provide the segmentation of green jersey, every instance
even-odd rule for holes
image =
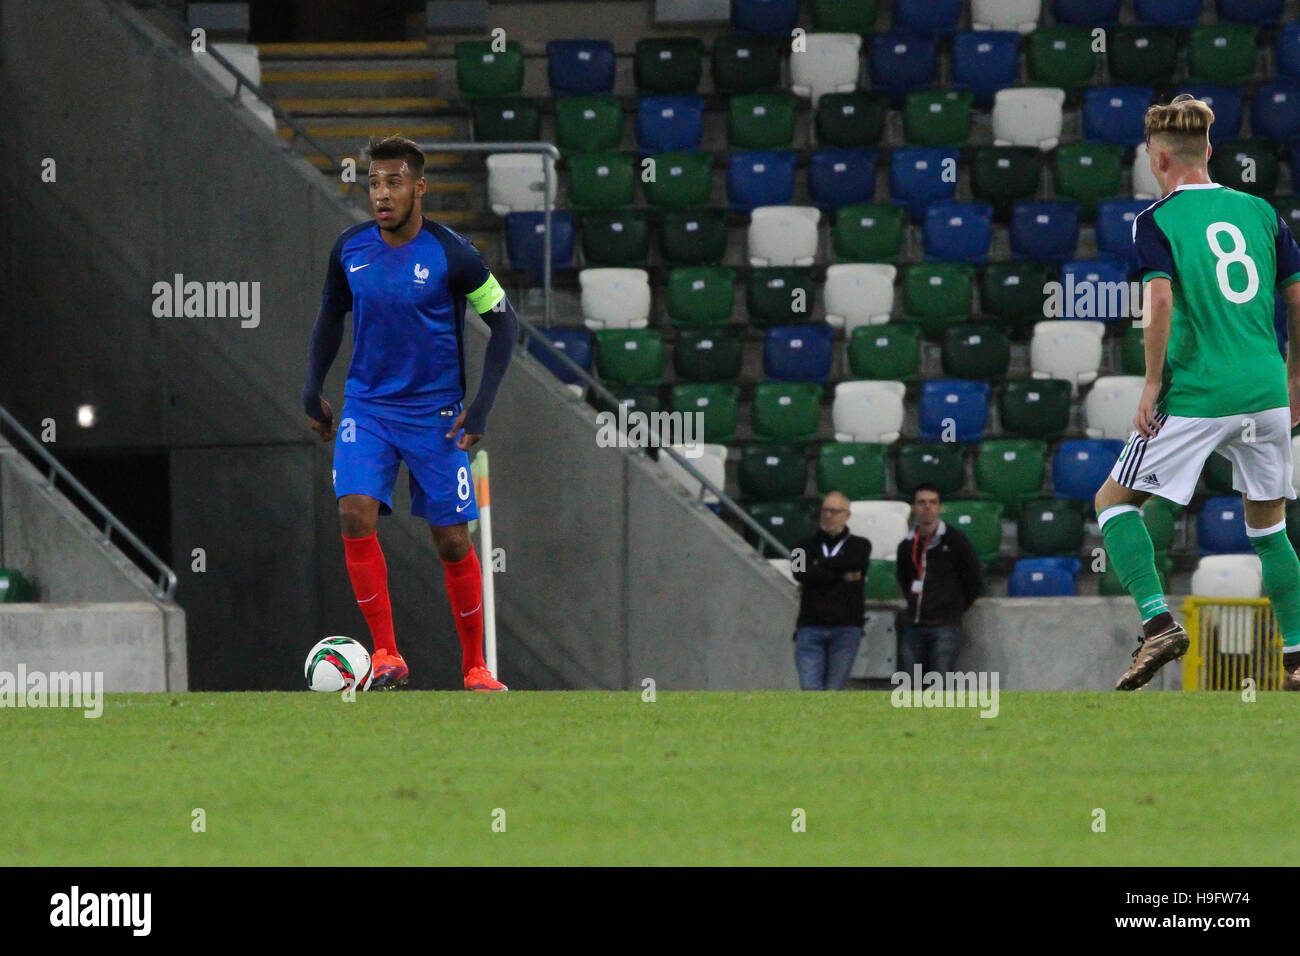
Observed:
[[[1162,276],[1171,280],[1173,299],[1171,327],[1158,410],[1173,416],[1207,418],[1250,413],[1289,405],[1285,362],[1279,352],[1274,322],[1274,288],[1300,280],[1300,252],[1286,224],[1265,200],[1216,184],[1183,185],[1135,217],[1133,228],[1134,245],[1143,281]]]

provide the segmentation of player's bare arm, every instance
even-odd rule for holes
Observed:
[[[1283,293],[1288,314],[1288,340],[1287,373],[1291,420],[1292,428],[1300,423],[1300,282],[1294,282],[1284,288]]]
[[[1134,426],[1143,438],[1152,438],[1160,427],[1156,421],[1156,402],[1161,391],[1163,370],[1169,341],[1173,299],[1170,279],[1156,276],[1145,283],[1143,312],[1145,361],[1145,383],[1134,419]]]

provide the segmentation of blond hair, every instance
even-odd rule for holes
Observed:
[[[1160,138],[1159,145],[1181,162],[1204,162],[1209,141],[1208,131],[1215,118],[1213,111],[1208,104],[1188,93],[1184,93],[1177,96],[1167,104],[1150,106],[1144,117],[1145,138],[1148,144],[1156,137]]]

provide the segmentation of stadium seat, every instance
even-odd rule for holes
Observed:
[[[850,263],[833,265],[827,268],[823,292],[825,322],[849,337],[861,325],[875,326],[888,322],[892,312],[896,266],[883,264]]]
[[[1096,379],[1102,358],[1102,342],[1105,326],[1101,322],[1073,319],[1069,320],[1043,320],[1035,325],[1030,345],[1030,363],[1034,379],[1062,379],[1070,383],[1075,394],[1079,385],[1088,385]]]
[[[777,40],[771,37],[727,35],[716,38],[712,43],[711,62],[714,88],[720,94],[733,95],[767,91],[781,84],[781,63],[780,46]]]
[[[949,36],[955,31],[963,9],[963,0],[900,0],[893,0],[892,9],[892,23],[895,30],[929,36]]]
[[[624,115],[618,100],[609,96],[584,96],[554,100],[556,139],[557,145],[566,155],[571,152],[608,152],[617,150],[622,142]]]
[[[1002,379],[1006,374],[1010,359],[1010,342],[1004,331],[997,326],[986,322],[969,322],[949,328],[945,333],[942,345],[942,364],[944,375],[948,377],[987,381]]]
[[[823,149],[815,150],[810,156],[808,171],[808,191],[813,204],[827,210],[833,210],[845,205],[871,203],[874,197],[876,153],[872,150],[860,149]]]
[[[938,73],[938,62],[935,42],[931,39],[904,32],[875,34],[872,38],[867,58],[872,88],[888,93],[893,108],[901,109],[906,93],[932,86],[936,81]]]
[[[713,176],[713,154],[697,152],[674,152],[649,157],[653,162],[654,179],[649,182],[642,176],[642,186],[649,204],[659,209],[686,209],[708,205],[711,200]]]
[[[600,395],[593,396],[593,403],[598,411],[609,411],[617,415],[619,406],[624,406],[630,411],[641,411],[648,415],[658,412],[662,410],[658,386],[605,386],[616,400],[616,404],[611,405]]]
[[[989,383],[954,379],[934,379],[922,381],[918,409],[921,437],[926,440],[965,443],[977,442],[982,439],[988,418],[988,401],[991,391]]]
[[[727,210],[716,208],[698,208],[683,210],[670,210],[664,214],[660,229],[661,250],[667,266],[719,264],[727,253]]]
[[[882,497],[885,491],[888,445],[853,442],[826,442],[819,447],[815,470],[818,492],[821,496],[836,490],[852,500],[865,500]]]
[[[1002,390],[999,402],[999,411],[1002,428],[1006,433],[1031,438],[1050,440],[1060,437],[1069,426],[1072,384],[1062,379],[1021,379],[1007,381]]]
[[[498,52],[493,50],[491,41],[465,41],[456,44],[454,50],[457,66],[457,84],[461,98],[499,97],[516,95],[521,91],[524,80],[524,61],[522,44],[512,41],[506,43],[506,50]]]
[[[1252,25],[1221,22],[1211,26],[1197,26],[1190,30],[1187,50],[1188,82],[1239,84],[1252,80],[1255,71],[1257,52],[1258,27]]]
[[[754,502],[748,509],[750,516],[782,544],[787,551],[792,549],[815,533],[817,526],[814,505],[809,502],[800,500]],[[746,528],[746,537],[757,546],[756,536]]]
[[[732,152],[726,176],[727,195],[731,210],[738,212],[747,212],[759,206],[788,205],[794,196],[796,153],[787,151],[773,151]]]
[[[0,603],[19,603],[32,601],[34,594],[34,589],[31,584],[19,570],[12,568],[0,568]]]
[[[824,94],[853,92],[857,87],[861,70],[860,54],[863,38],[856,33],[814,33],[804,35],[805,48],[790,53],[790,87],[797,96],[809,98],[815,109]]]
[[[588,373],[592,371],[593,352],[590,333],[584,328],[566,328],[556,327],[539,330],[541,335],[557,349]],[[555,375],[563,384],[584,387],[581,377],[541,344],[536,338],[529,337],[528,353]]]
[[[980,497],[998,501],[1009,515],[1017,514],[1025,501],[1041,496],[1046,470],[1047,445],[1044,441],[1033,439],[985,439],[976,446],[973,469],[976,490]]]
[[[611,41],[591,39],[551,40],[546,45],[548,61],[548,81],[553,97],[608,94],[613,90],[616,68],[615,48]]]
[[[880,602],[903,601],[903,596],[897,577],[895,560],[891,560],[872,558],[869,563],[868,574],[865,586],[865,598],[867,602]]]
[[[761,382],[754,386],[752,410],[754,440],[764,442],[808,443],[816,439],[820,423],[820,403],[823,391],[819,384],[808,382]]]
[[[1144,116],[1153,100],[1153,89],[1147,86],[1104,86],[1089,89],[1084,93],[1082,111],[1083,135],[1086,140],[1116,143],[1130,148],[1144,141]]]
[[[798,23],[799,13],[799,0],[731,0],[731,19],[733,27],[739,33],[756,34],[780,37],[788,37]]]
[[[1240,87],[1209,84],[1189,84],[1179,88],[1179,92],[1188,92],[1207,103],[1215,113],[1215,119],[1210,128],[1209,137],[1211,144],[1217,148],[1220,143],[1240,137],[1243,118],[1243,94]]]
[[[626,209],[615,211],[596,211],[584,213],[581,218],[581,240],[584,264],[590,266],[633,267],[646,265],[650,244],[648,215],[644,210]]]
[[[742,449],[737,471],[738,483],[741,493],[748,498],[767,501],[802,497],[807,483],[807,464],[803,449],[797,446],[761,443],[748,445]]]
[[[994,144],[1000,146],[1021,146],[1034,147],[1044,151],[1053,149],[1059,143],[1062,131],[1065,92],[1059,87],[1004,89],[995,94],[992,115]]]
[[[789,266],[812,265],[816,258],[820,211],[814,207],[778,205],[758,207],[753,210],[747,236],[747,257],[750,265],[755,267],[784,265]]]
[[[849,93],[837,93],[823,95],[815,112],[814,127],[817,143],[822,147],[862,148],[878,144],[882,137],[889,104],[888,97],[877,91],[858,91]]]
[[[612,152],[573,154],[568,159],[570,205],[577,209],[619,209],[634,204],[637,175],[635,159],[631,154]]]
[[[1145,200],[1148,206],[1153,200],[1161,197],[1162,191],[1150,167],[1149,156],[1145,143],[1136,145],[1132,167],[1132,191],[1135,199]]]
[[[1017,546],[1022,555],[1047,556],[1077,554],[1084,544],[1084,521],[1082,512],[1070,502],[1063,499],[1042,498],[1027,502],[1021,508],[1017,524]]]
[[[691,448],[681,444],[674,444],[670,446],[681,455],[717,489],[724,489],[727,446],[720,444],[701,443],[697,440]],[[671,455],[665,452],[659,452],[658,462],[668,474],[685,489],[689,497],[708,505],[717,503],[718,497],[713,492],[704,490],[702,482],[690,473]],[[671,438],[659,438],[666,443]]]
[[[847,346],[847,364],[852,378],[862,380],[890,380],[908,382],[915,380],[919,373],[921,332],[918,326],[902,323],[891,323],[884,325],[858,327],[849,334]]]
[[[937,341],[941,340],[948,328],[966,321],[970,318],[974,276],[973,266],[963,263],[919,263],[907,268],[902,285],[902,304],[905,321],[918,322],[926,338]]]
[[[1107,256],[1092,259],[1068,260],[1061,267],[1062,294],[1060,298],[1061,312],[1055,317],[1075,319],[1094,319],[1108,323],[1122,322],[1141,318],[1140,289],[1135,291],[1128,281],[1129,265],[1124,261]]]
[[[766,329],[775,325],[794,325],[809,322],[813,309],[815,293],[815,281],[810,267],[767,267],[751,269],[746,281],[746,304],[750,323],[757,328]]]
[[[1232,485],[1232,464],[1226,457],[1217,453],[1213,453],[1208,456],[1204,465],[1201,477],[1204,482],[1207,491],[1212,495],[1230,495],[1234,493]]]
[[[679,327],[712,327],[728,322],[734,309],[734,286],[736,275],[734,269],[718,266],[679,267],[670,270],[665,291],[666,312],[671,323]]]
[[[746,94],[731,97],[728,103],[727,126],[728,138],[732,149],[788,149],[793,145],[797,101],[791,94],[778,92]]]
[[[903,397],[907,388],[901,381],[843,381],[836,386],[832,407],[832,416],[836,442],[866,442],[891,444],[900,438],[904,415]]]
[[[1257,137],[1264,137],[1281,140],[1289,140],[1300,134],[1300,87],[1293,79],[1279,82],[1260,84],[1252,101],[1251,118],[1252,134]]]
[[[1300,233],[1300,195],[1293,193],[1274,197],[1272,202],[1279,215],[1288,226],[1294,236]],[[1291,165],[1292,170],[1300,168],[1300,158],[1293,155]],[[1300,182],[1295,182],[1293,188],[1300,187]]]
[[[1130,268],[1136,268],[1136,255],[1133,244],[1133,220],[1152,203],[1146,199],[1114,199],[1100,202],[1097,207],[1095,236],[1097,245],[1100,253],[1126,262]]]
[[[910,500],[919,485],[927,482],[935,484],[939,489],[941,496],[955,495],[960,492],[965,483],[965,463],[962,446],[951,442],[930,442],[907,443],[898,448],[895,463],[895,479],[899,494]]]
[[[673,349],[673,365],[679,380],[689,382],[735,382],[739,379],[741,368],[743,327],[738,324],[701,329],[683,328]]]
[[[698,149],[702,137],[704,101],[699,96],[646,96],[640,98],[636,118],[636,133],[638,145],[642,151],[651,154]]]
[[[522,97],[474,100],[471,104],[473,138],[478,142],[517,142],[536,141],[541,138],[541,114],[536,101]]]
[[[975,202],[958,202],[949,200],[932,203],[926,210],[923,228],[923,248],[928,259],[977,263],[983,262],[987,257],[992,240],[992,228],[993,208],[991,204]]]
[[[1006,219],[1014,202],[1033,198],[1037,194],[1041,181],[1041,153],[1036,147],[1005,147],[988,146],[975,148],[972,155],[970,184],[973,198],[994,203],[995,218]]]
[[[1243,501],[1239,495],[1208,498],[1196,519],[1198,554],[1253,553],[1253,548],[1246,533]]]
[[[1074,256],[1079,238],[1078,207],[1076,203],[1065,201],[1026,201],[1013,205],[1010,223],[1011,252],[1015,255],[1046,262],[1061,262]]]
[[[1001,548],[1002,538],[1002,505],[996,501],[948,499],[942,503],[941,516],[945,523],[953,526],[967,537],[981,562],[986,564],[996,558]]]
[[[991,108],[996,91],[1015,85],[1019,66],[1020,34],[1013,31],[984,31],[957,32],[952,39],[952,81],[955,88],[968,91],[973,95],[973,104],[980,109]]]
[[[1057,23],[1089,28],[1098,27],[1111,28],[1117,23],[1122,0],[1053,0],[1054,15]]]
[[[543,282],[544,259],[545,216],[543,212],[510,213],[506,218],[506,242],[507,252],[512,268],[527,272],[535,285]],[[553,271],[571,268],[575,249],[575,230],[570,212],[554,210],[551,217],[551,261]]]
[[[622,328],[644,329],[648,323],[651,304],[651,297],[648,276],[645,270],[633,268],[590,268],[579,271],[580,304],[585,323],[591,329]]]
[[[1083,411],[1086,424],[1085,433],[1091,438],[1104,438],[1126,440],[1134,430],[1132,422],[1146,380],[1143,376],[1113,375],[1097,378],[1084,401]]]
[[[1052,475],[1056,498],[1070,499],[1084,504],[1086,510],[1091,510],[1096,492],[1102,487],[1125,443],[1119,440],[1094,439],[1064,440],[1058,446],[1052,461]]]
[[[638,93],[671,95],[694,93],[698,88],[703,72],[703,42],[698,36],[686,37],[645,37],[636,41],[634,52],[634,79]]]
[[[896,262],[902,249],[906,212],[900,206],[881,204],[852,205],[842,207],[836,212],[831,232],[832,244],[837,261],[885,263]]]
[[[903,147],[892,151],[890,159],[890,196],[892,201],[907,208],[914,223],[920,223],[928,204],[955,197],[959,151],[955,149],[928,147]]]
[[[1110,77],[1115,83],[1150,84],[1166,81],[1174,75],[1178,51],[1177,32],[1171,28],[1156,26],[1120,26],[1109,31],[1107,47]]]
[[[1139,23],[1169,26],[1187,29],[1196,25],[1203,5],[1203,0],[1135,0],[1134,7],[1135,17]]]
[[[1012,260],[987,263],[980,271],[979,282],[980,309],[984,313],[995,316],[1012,330],[1019,332],[1043,318],[1044,300],[1043,286],[1054,277],[1047,265],[1029,260]]]
[[[657,385],[662,381],[665,365],[665,357],[662,340],[658,332],[646,329],[621,328],[596,331],[597,363],[602,382],[617,385]]]
[[[733,384],[678,384],[671,389],[671,404],[674,411],[689,413],[700,413],[704,415],[703,440],[708,443],[727,444],[734,440],[738,417],[739,387]]]
[[[907,501],[851,500],[849,524],[853,534],[867,538],[872,543],[872,554],[895,556],[899,543],[905,539],[909,530],[908,523],[911,509]]]
[[[1208,165],[1212,181],[1253,195],[1270,198],[1276,193],[1279,176],[1278,144],[1265,139],[1226,140],[1212,154]]]
[[[907,144],[925,146],[962,146],[969,139],[972,119],[972,93],[959,90],[922,90],[908,93],[905,98],[903,113],[904,138]]]
[[[488,196],[490,206],[497,215],[502,216],[515,212],[542,210],[545,202],[543,184],[545,177],[543,156],[534,154],[502,153],[489,155],[486,159]],[[552,167],[550,178],[550,196],[553,204],[556,190],[557,176]]]
[[[1014,30],[1022,34],[1031,34],[1036,30],[1041,16],[1042,0],[971,0],[971,25],[973,30]]]
[[[830,375],[832,363],[832,343],[834,331],[827,323],[775,326],[767,330],[764,341],[763,362],[765,376],[771,381],[824,383]]]
[[[1224,21],[1269,26],[1277,24],[1283,15],[1284,0],[1217,0],[1217,7],[1220,20]]]
[[[1069,567],[1045,558],[1024,558],[1017,560],[1008,579],[1007,591],[1009,597],[1057,597],[1074,596],[1076,592],[1075,580],[1077,569],[1072,572]],[[1077,567],[1079,559],[1074,559]]]
[[[1120,344],[1120,369],[1122,374],[1126,376],[1145,376],[1145,362],[1144,331],[1140,325],[1131,324],[1125,328]]]
[[[1198,596],[1232,598],[1256,598],[1264,596],[1262,577],[1262,562],[1255,553],[1247,554],[1211,554],[1200,557],[1191,579],[1191,594]]]
[[[1120,195],[1123,185],[1123,169],[1124,147],[1113,143],[1085,142],[1062,144],[1056,152],[1053,171],[1054,187],[1057,197],[1075,201],[1079,204],[1081,217],[1091,220],[1096,216],[1096,204],[1101,200]]]
[[[843,32],[853,32],[865,35],[874,32],[878,12],[876,0],[807,0],[813,28],[820,31]]]
[[[1093,40],[1089,31],[1079,27],[1060,26],[1038,30],[1026,38],[1026,55],[1027,73],[1031,82],[1061,89],[1071,96],[1092,83],[1097,71],[1097,55],[1093,49]]]
[[[1300,80],[1300,23],[1293,23],[1282,24],[1275,42],[1274,53],[1274,62],[1278,76]]]

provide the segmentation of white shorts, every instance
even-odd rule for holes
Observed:
[[[1109,476],[1119,484],[1130,489],[1149,492],[1183,505],[1190,501],[1208,456],[1216,452],[1232,462],[1233,488],[1251,500],[1294,499],[1290,409],[1286,406],[1253,413],[1209,418],[1196,418],[1159,415],[1160,430],[1152,439],[1141,439],[1135,430],[1131,435]]]

